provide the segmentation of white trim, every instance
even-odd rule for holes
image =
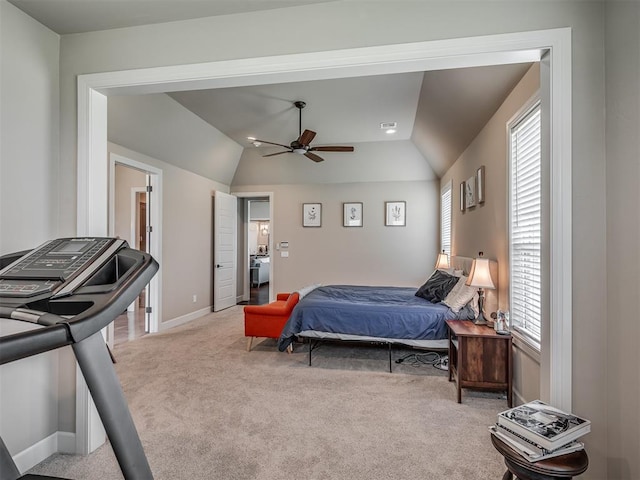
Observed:
[[[111,152],[109,154],[110,178],[114,180],[110,182],[110,225],[114,225],[114,206],[115,184],[115,165],[120,164],[143,172],[154,177],[152,181],[154,189],[151,208],[151,221],[157,234],[163,231],[162,223],[163,195],[163,171],[157,167]],[[150,282],[151,290],[150,304],[152,309],[151,321],[149,327],[151,333],[159,332],[162,319],[162,238],[161,234],[151,235],[151,241],[149,251],[160,266],[159,270]]]
[[[549,401],[559,408],[572,412],[572,203],[572,114],[571,29],[565,28],[560,30],[551,52],[550,94],[551,98],[551,134],[550,237],[550,325],[549,338],[550,370]]]
[[[164,331],[187,323],[194,320],[202,317],[212,312],[212,305],[201,309],[161,323],[160,326],[160,331]]]
[[[551,236],[551,328],[550,402],[562,409],[571,411],[572,371],[572,303],[571,257],[572,253],[571,170],[572,144],[571,28],[554,29],[422,42],[224,61],[90,74],[78,76],[78,234],[96,235],[107,230],[106,205],[101,208],[100,202],[106,202],[106,187],[89,189],[85,185],[96,187],[104,184],[106,145],[102,153],[90,145],[106,143],[106,102],[100,94],[143,93],[261,84],[406,72],[537,61],[545,50],[550,50],[552,56],[551,81],[551,197],[552,201]]]
[[[13,461],[21,474],[29,470],[55,453],[75,453],[75,434],[71,432],[66,432],[58,431],[41,440],[13,456]]]

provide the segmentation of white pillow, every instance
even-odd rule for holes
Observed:
[[[302,300],[302,298],[315,289],[321,286],[321,284],[313,284],[302,288],[298,290],[299,296],[299,300]]]
[[[458,270],[456,269],[455,271],[454,269],[452,274],[457,277],[459,277],[463,276],[463,271],[462,269]]]
[[[462,275],[459,280],[444,300],[443,303],[450,307],[455,313],[459,312],[461,308],[471,301],[477,292],[477,288],[464,285],[468,278]]]

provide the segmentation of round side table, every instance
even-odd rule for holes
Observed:
[[[502,480],[513,480],[514,475],[520,480],[541,480],[570,479],[585,472],[588,467],[588,457],[585,450],[574,452],[564,455],[543,460],[533,463],[528,461],[512,448],[494,435],[491,433],[491,440],[494,446],[503,457],[507,468]]]

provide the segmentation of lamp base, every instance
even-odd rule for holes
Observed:
[[[486,319],[485,319],[482,311],[481,310],[477,318],[471,321],[476,325],[487,325],[488,323]]]

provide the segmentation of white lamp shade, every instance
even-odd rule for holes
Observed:
[[[449,260],[449,256],[446,253],[442,252],[443,253],[439,253],[437,259],[435,268],[438,269],[446,269],[450,268]]]
[[[474,259],[471,270],[466,285],[480,288],[495,289],[494,283],[492,282],[489,265],[489,259],[479,257],[479,258]]]

